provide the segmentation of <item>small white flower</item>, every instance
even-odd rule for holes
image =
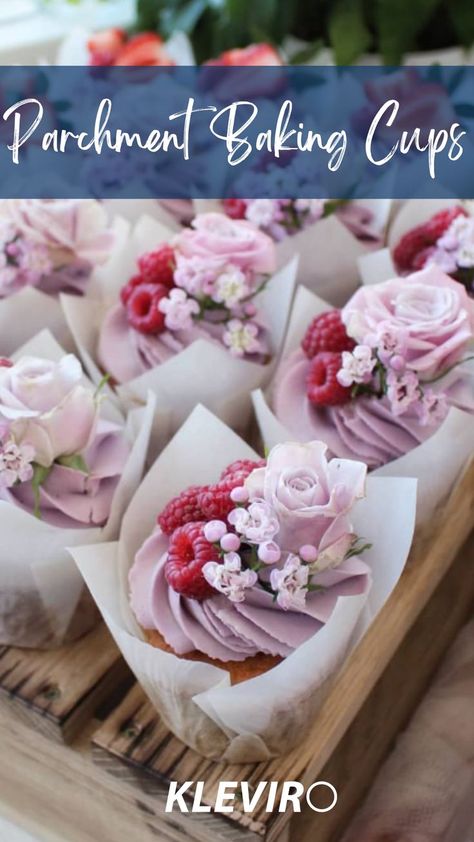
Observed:
[[[367,345],[357,345],[352,352],[344,351],[342,354],[342,366],[337,375],[337,379],[342,386],[348,387],[354,384],[369,382],[374,368],[376,364],[376,360],[373,355],[372,348]]]
[[[228,597],[231,602],[242,602],[245,598],[245,591],[255,585],[258,579],[256,572],[248,569],[241,570],[241,559],[237,552],[226,553],[222,564],[217,562],[208,562],[203,566],[202,571],[205,579],[214,589]]]
[[[169,331],[188,330],[192,327],[193,321],[193,315],[199,314],[199,304],[193,299],[188,297],[184,290],[175,288],[170,291],[168,296],[160,300],[158,306],[159,310],[165,314],[165,324]]]
[[[258,545],[272,540],[279,530],[280,526],[277,516],[272,506],[262,499],[255,499],[247,508],[243,507],[239,507],[230,512],[228,516],[228,522],[233,525],[235,529],[247,542]]]
[[[7,441],[0,444],[0,489],[9,488],[13,486],[18,482],[25,482],[31,480],[33,473],[32,463],[35,457],[35,450],[31,445],[24,443],[18,446],[13,439],[8,439]]]
[[[275,221],[279,211],[279,205],[278,201],[262,198],[264,199],[252,199],[248,201],[245,215],[248,221],[252,222],[256,227],[265,228],[269,226]]]
[[[416,405],[416,410],[419,417],[420,424],[423,426],[439,423],[444,420],[448,410],[448,404],[447,399],[444,393],[436,393],[431,389],[426,389],[423,395]]]
[[[456,257],[457,265],[462,268],[472,268],[474,265],[474,243],[464,243],[458,253]]]
[[[246,354],[258,353],[262,351],[262,345],[258,337],[259,329],[257,325],[251,321],[244,322],[238,319],[232,319],[226,324],[226,329],[223,335],[223,342],[228,347],[231,354],[238,357],[242,357]]]
[[[280,607],[284,610],[289,610],[302,611],[305,607],[309,573],[309,568],[303,564],[298,556],[290,554],[287,559],[282,569],[273,569],[270,574],[270,585],[277,594],[277,601]]]
[[[212,297],[217,303],[223,303],[226,307],[231,308],[235,307],[238,303],[250,293],[250,288],[248,285],[246,275],[237,266],[227,265],[215,281]]]

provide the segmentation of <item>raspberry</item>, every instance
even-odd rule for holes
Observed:
[[[123,306],[126,306],[131,295],[134,289],[138,286],[144,283],[143,277],[139,273],[130,278],[128,282],[122,288],[120,292],[120,298]]]
[[[246,214],[246,208],[247,206],[245,200],[239,199],[224,199],[222,204],[225,214],[229,217],[233,219],[244,219]]]
[[[393,253],[394,260],[398,269],[402,271],[410,271],[422,269],[430,252],[430,247],[434,246],[456,218],[461,215],[466,216],[466,211],[461,207],[457,206],[439,212],[425,223],[416,227],[402,236]]]
[[[206,519],[209,520],[215,519],[224,520],[236,504],[231,500],[230,493],[233,489],[242,485],[245,475],[241,473],[234,473],[225,477],[215,484],[210,486],[198,496],[198,503]]]
[[[263,459],[257,461],[248,459],[244,459],[235,461],[225,468],[220,477],[221,481],[235,476],[239,476],[243,480],[247,478],[253,470],[265,466],[266,461]]]
[[[139,284],[132,292],[127,303],[127,315],[129,323],[139,332],[147,334],[160,334],[165,328],[165,314],[161,312],[158,308],[159,301],[166,296],[169,291],[167,287],[161,284]]]
[[[355,347],[354,341],[347,335],[346,330],[341,318],[340,310],[335,309],[321,314],[314,319],[309,326],[301,344],[302,349],[308,358],[311,359],[317,354],[323,352],[341,352],[345,350],[350,351]]]
[[[349,401],[351,397],[351,388],[344,387],[337,381],[337,374],[341,367],[341,361],[342,357],[341,353],[327,352],[323,352],[316,355],[312,360],[307,377],[307,396],[310,402],[318,406],[330,406],[343,404]]]
[[[14,364],[12,360],[1,356],[0,361],[0,368],[9,368],[13,367]]]
[[[155,251],[144,254],[139,258],[138,263],[139,269],[145,283],[154,284],[162,284],[171,289],[174,285],[174,274],[176,262],[174,250],[168,245],[164,245]]]
[[[431,244],[435,244],[438,239],[445,233],[455,219],[460,216],[468,216],[467,212],[461,206],[456,206],[441,211],[435,214],[423,227],[426,235],[430,240]]]
[[[203,600],[217,593],[205,579],[202,573],[202,567],[209,561],[220,561],[219,553],[216,547],[205,539],[203,530],[205,525],[202,521],[186,523],[174,531],[170,539],[167,557],[165,564],[165,578],[172,589],[190,599]]]
[[[198,503],[198,497],[201,492],[207,490],[207,486],[193,486],[188,488],[169,502],[158,517],[158,523],[164,533],[169,535],[173,533],[175,529],[184,525],[189,522],[203,520],[203,513]]]

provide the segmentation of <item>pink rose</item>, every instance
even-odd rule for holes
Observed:
[[[73,260],[83,260],[93,265],[105,262],[113,245],[114,237],[108,223],[107,213],[102,205],[95,200],[61,199],[56,200],[40,199],[20,199],[7,201],[2,208],[15,226],[27,239],[46,245],[55,268]]]
[[[79,361],[72,355],[66,355],[57,363],[33,357],[24,357],[9,368],[0,368],[0,418],[7,423],[10,434],[18,446],[23,443],[33,446],[35,453],[34,461],[47,468],[58,458],[82,453],[90,443],[95,433],[98,409],[93,390],[81,384],[82,372]]]
[[[218,213],[206,213],[197,216],[192,223],[192,229],[187,229],[178,236],[177,243],[178,250],[186,257],[219,258],[244,270],[265,274],[273,272],[276,267],[275,246],[271,238],[247,221],[231,219],[224,214]]]
[[[296,554],[303,545],[313,545],[320,551],[328,549],[344,536],[348,536],[353,532],[347,515],[357,499],[363,497],[367,466],[360,462],[341,459],[326,460],[327,446],[318,440],[304,444],[290,443],[277,445],[270,453],[265,467],[254,470],[246,480],[245,485],[251,500],[263,499],[272,509],[280,522],[280,529],[275,539],[282,550]]]
[[[468,296],[464,287],[436,267],[430,267],[403,278],[397,278],[381,283],[363,287],[356,292],[342,310],[342,318],[349,335],[358,342],[363,342],[366,337],[375,334],[381,323],[404,336],[406,347],[405,354],[408,366],[427,378],[433,377],[461,359],[468,344],[474,335],[474,302]]]

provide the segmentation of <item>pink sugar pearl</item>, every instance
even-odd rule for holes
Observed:
[[[318,558],[318,553],[317,548],[313,545],[307,544],[309,545],[304,545],[300,548],[299,553],[300,558],[304,561],[308,563],[314,562]]]
[[[234,533],[226,533],[220,540],[220,546],[224,552],[232,552],[237,551],[240,547],[240,540],[238,536]]]
[[[212,520],[207,523],[204,528],[204,535],[207,541],[211,543],[219,542],[221,538],[225,535],[227,531],[227,527],[224,521],[218,520]]]

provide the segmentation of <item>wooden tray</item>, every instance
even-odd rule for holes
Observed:
[[[66,742],[71,741],[84,726],[99,705],[124,685],[129,686],[132,681],[131,675],[128,669],[104,624],[100,623],[97,627],[76,642],[57,649],[45,651],[0,646],[0,707],[7,707],[49,737]]]
[[[204,842],[213,834],[215,838],[246,842],[262,839],[273,842],[280,839],[291,817],[290,812],[268,814],[260,810],[251,815],[236,811],[229,815],[164,814],[164,804],[170,781],[206,780],[205,802],[214,805],[218,781],[247,781],[254,785],[261,780],[298,780],[308,785],[317,780],[327,780],[337,788],[339,797],[335,810],[321,815],[307,809],[294,818],[297,842],[334,842],[366,792],[399,731],[404,727],[443,655],[474,604],[473,538],[460,551],[474,524],[474,463],[464,474],[431,527],[418,537],[400,583],[338,675],[304,743],[286,757],[263,763],[234,767],[206,760],[186,746],[168,731],[138,685],[134,686],[93,737],[94,758],[100,766],[135,785],[138,799],[146,798],[151,821],[165,831],[187,824],[188,839]]]

